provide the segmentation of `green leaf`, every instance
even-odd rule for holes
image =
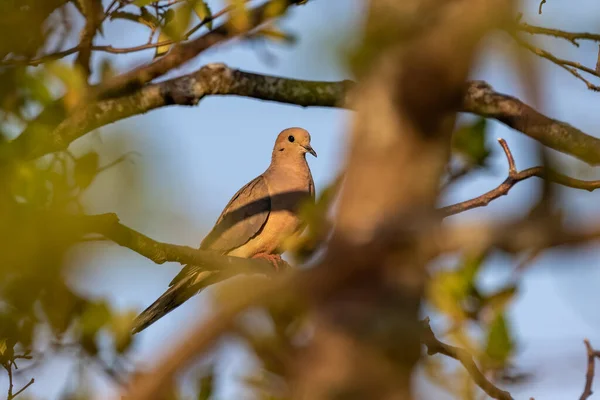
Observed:
[[[174,44],[169,44],[165,45],[157,46],[156,48],[154,58],[159,57],[167,53],[173,45]],[[171,39],[168,35],[161,30],[159,33],[157,40],[157,43],[166,42],[166,41],[170,41]]]
[[[4,355],[8,348],[7,344],[7,340],[6,338],[2,338],[1,340],[0,338],[0,356]]]
[[[257,34],[271,39],[275,41],[282,42],[289,44],[293,44],[297,41],[296,37],[288,33],[281,31],[276,27],[272,26],[270,27],[266,27],[261,29],[256,32]]]
[[[165,21],[162,30],[173,40],[177,41],[185,39],[185,34],[189,27],[190,26],[192,9],[190,3],[185,3],[178,7],[173,12],[173,9],[169,9],[165,15]]]
[[[76,185],[83,189],[87,188],[91,183],[94,179],[97,173],[99,162],[99,158],[98,154],[94,152],[90,152],[77,159],[75,163],[74,178]]]
[[[200,20],[200,21],[204,21],[208,18],[212,18],[212,12],[206,1],[202,0],[197,0],[193,2],[193,9],[196,14]],[[213,20],[209,20],[206,25],[210,31],[213,27]]]
[[[467,316],[463,308],[461,303],[468,295],[471,287],[470,282],[460,271],[439,271],[434,275],[427,288],[427,296],[430,302],[440,311],[450,317],[457,320],[464,320]]]
[[[462,126],[453,134],[452,141],[452,146],[455,151],[466,159],[468,163],[479,166],[484,166],[487,159],[491,152],[486,145],[485,137],[487,122],[485,118],[479,118],[476,122]]]
[[[115,349],[116,349],[118,353],[124,353],[128,349],[132,342],[132,336],[131,332],[134,320],[137,314],[134,310],[131,310],[115,315],[110,322],[110,328],[114,338]]]
[[[488,307],[497,312],[502,312],[508,303],[512,301],[515,296],[517,292],[517,286],[511,285],[483,298],[482,301],[484,307]]]
[[[158,20],[154,15],[149,12],[144,8],[141,9],[141,14],[136,14],[134,13],[121,11],[113,13],[111,16],[111,20],[120,19],[126,20],[137,23],[147,26],[152,29],[156,29],[160,24]]]
[[[80,322],[83,334],[89,336],[95,336],[98,331],[110,321],[111,317],[111,311],[108,305],[105,301],[100,301],[98,302],[92,302],[88,303],[83,312],[80,319]]]
[[[136,0],[131,4],[133,4],[139,7],[143,7],[148,5],[152,3],[157,0]]]
[[[489,359],[493,367],[498,368],[505,366],[506,362],[514,349],[514,345],[510,335],[506,320],[503,314],[499,313],[490,325],[488,333],[485,353]]]
[[[214,387],[213,380],[214,380],[212,368],[211,367],[211,371],[200,379],[200,386],[198,396],[198,400],[206,400],[210,399],[213,393]]]

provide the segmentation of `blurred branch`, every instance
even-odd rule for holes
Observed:
[[[64,149],[74,140],[99,127],[162,107],[173,105],[195,105],[207,95],[234,95],[303,106],[338,107],[348,107],[347,93],[354,85],[348,80],[335,82],[309,81],[257,74],[231,68],[223,64],[210,64],[190,74],[162,82],[146,85],[139,90],[127,96],[95,102],[76,112],[60,123],[50,134],[37,130],[33,122],[11,145],[15,154],[27,159],[37,158],[46,154]],[[592,165],[600,164],[600,140],[566,123],[547,117],[512,96],[496,92],[488,83],[481,81],[468,82],[460,110],[495,119],[557,151],[569,154]],[[37,119],[44,119],[46,112],[42,112]],[[54,112],[50,107],[47,112]]]
[[[507,195],[511,188],[519,182],[532,177],[538,177],[565,186],[578,189],[583,189],[592,192],[600,187],[600,181],[585,181],[569,177],[559,173],[548,171],[546,167],[540,166],[534,167],[518,172],[517,171],[515,162],[509,147],[504,139],[497,139],[502,147],[506,156],[508,163],[508,177],[496,188],[482,195],[472,199],[452,205],[447,206],[439,209],[444,217],[457,214],[471,209],[486,206],[492,201],[502,196]]]
[[[156,241],[120,223],[118,217],[114,214],[93,215],[72,217],[75,225],[80,231],[87,233],[98,233],[120,245],[126,247],[151,260],[158,264],[162,264],[166,262],[177,262],[181,264],[192,264],[210,270],[218,269],[229,275],[256,273],[270,275],[275,272],[272,264],[267,261],[259,259],[249,259],[224,255],[214,252],[196,249],[186,246],[164,243]]]
[[[457,360],[461,363],[478,386],[487,394],[492,398],[500,400],[512,400],[513,398],[510,393],[503,390],[497,387],[484,376],[475,363],[471,354],[464,349],[446,344],[438,340],[432,330],[429,323],[428,317],[423,320],[423,330],[421,338],[422,342],[427,348],[427,354],[431,356],[437,354],[441,354]]]
[[[226,21],[220,26],[193,40],[175,45],[168,54],[148,64],[112,78],[92,89],[92,98],[107,98],[129,93],[140,88],[145,84],[190,60],[202,52],[211,47],[232,38],[249,32],[238,32],[232,31],[230,22]],[[282,16],[291,5],[300,4],[301,0],[272,0],[250,10],[248,30],[252,30],[271,19]]]

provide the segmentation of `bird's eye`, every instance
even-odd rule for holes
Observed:
[[[295,140],[294,136],[291,135],[289,136],[288,137],[289,142],[294,142]]]

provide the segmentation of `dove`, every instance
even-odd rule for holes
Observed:
[[[222,212],[213,228],[201,242],[200,249],[215,251],[225,255],[247,258],[265,258],[278,268],[281,257],[283,241],[293,235],[300,234],[304,227],[298,215],[298,206],[303,202],[309,200],[314,202],[315,194],[314,182],[305,156],[307,152],[317,158],[317,154],[311,146],[311,138],[309,132],[299,127],[293,127],[281,131],[277,136],[272,153],[271,162],[266,171],[241,188],[231,199]],[[228,278],[224,272],[203,270],[201,266],[186,265],[170,283],[169,289],[135,319],[133,333],[140,332],[208,286]]]

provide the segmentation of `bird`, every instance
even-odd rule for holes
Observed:
[[[311,146],[311,137],[308,131],[299,127],[292,127],[282,130],[277,136],[272,152],[270,165],[263,173],[252,180],[235,193],[223,210],[212,229],[201,242],[199,249],[215,251],[223,255],[247,258],[263,258],[272,263],[276,269],[280,265],[283,241],[291,236],[300,234],[305,227],[298,214],[298,208],[304,201],[315,201],[315,186],[309,166],[306,159],[306,152],[317,158],[317,154]],[[208,286],[227,278],[227,275],[218,271],[208,271],[196,265],[186,265],[169,284],[169,289],[134,319],[132,334],[140,332],[176,308]]]

